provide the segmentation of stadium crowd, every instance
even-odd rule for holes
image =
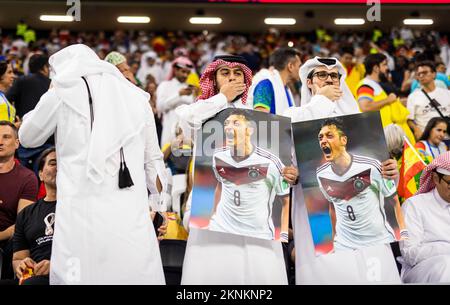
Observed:
[[[18,140],[27,113],[33,110],[51,86],[51,78],[60,71],[52,71],[48,58],[69,45],[84,44],[91,48],[100,59],[113,65],[131,83],[150,94],[149,107],[152,111],[158,142],[166,168],[167,183],[159,182],[167,185],[153,192],[150,201],[162,200],[168,209],[160,213],[151,202],[151,217],[156,228],[166,284],[181,284],[186,242],[190,234],[188,225],[190,210],[193,172],[192,155],[194,139],[183,126],[179,111],[183,109],[183,115],[199,118],[198,111],[205,111],[202,122],[242,95],[243,107],[291,117],[293,121],[303,120],[306,112],[316,118],[363,112],[380,111],[390,157],[395,161],[396,167],[389,163],[383,169],[401,188],[405,150],[414,147],[424,162],[422,179],[415,184],[415,193],[408,195],[398,188],[408,232],[400,242],[401,256],[396,258],[402,264],[401,273],[403,282],[450,282],[450,240],[447,233],[450,229],[450,156],[447,152],[450,139],[447,132],[450,112],[450,47],[447,36],[441,33],[399,28],[386,32],[376,29],[367,33],[352,32],[334,33],[320,27],[313,33],[299,34],[283,33],[273,29],[257,36],[203,32],[199,33],[168,32],[164,33],[149,33],[144,31],[86,32],[72,33],[66,30],[54,30],[45,35],[27,39],[18,33],[2,36],[0,47],[0,220],[1,279],[4,284],[48,284],[51,262],[52,238],[55,220],[56,192],[56,167],[55,136],[51,135],[35,148],[25,147]],[[213,95],[208,93],[204,74],[218,58],[228,63],[231,70],[240,65],[245,65],[254,77],[251,86],[232,87],[218,84]],[[282,241],[288,284],[295,284],[295,256],[294,235],[291,227]],[[196,101],[217,98],[216,94],[225,96],[222,107],[195,109]],[[292,186],[299,180],[296,168],[289,168],[283,173]],[[317,57],[319,61],[313,69],[302,75],[301,69]],[[358,102],[352,106],[332,108],[341,100]],[[341,80],[342,72],[335,67],[341,67],[347,76]],[[233,282],[233,273],[223,277]],[[317,114],[314,109],[331,109]],[[344,81],[349,92],[343,92]]]

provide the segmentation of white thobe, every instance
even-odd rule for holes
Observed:
[[[19,132],[20,141],[24,147],[36,147],[42,145],[56,130],[57,176],[57,201],[55,230],[53,239],[50,278],[51,284],[165,284],[159,249],[154,228],[149,216],[147,189],[155,189],[156,169],[163,164],[161,152],[157,144],[156,129],[149,105],[147,126],[123,148],[126,161],[135,185],[130,188],[118,189],[118,173],[105,175],[102,183],[96,184],[87,178],[87,159],[91,134],[90,125],[88,100],[81,100],[79,109],[74,110],[56,96],[55,89],[50,89],[40,100],[35,109],[25,116]],[[99,91],[100,75],[92,75],[87,77],[93,97],[94,113],[96,97]],[[112,156],[118,164],[119,152]]]
[[[171,142],[175,137],[175,129],[178,121],[178,117],[175,112],[175,109],[179,106],[183,104],[192,104],[194,101],[194,95],[180,95],[179,91],[184,88],[187,88],[188,84],[179,82],[175,77],[171,80],[167,81],[163,81],[158,87],[156,92],[157,98],[156,102],[157,110],[162,116],[163,121],[162,122],[163,127],[162,131],[161,142],[161,146]]]
[[[254,238],[193,228],[190,231],[183,265],[182,284],[187,285],[193,284],[197,285],[206,284],[222,285],[227,284],[235,285],[268,284],[288,284],[281,242]],[[202,122],[228,107],[245,108],[251,109],[249,105],[244,104],[239,100],[230,105],[224,95],[220,93],[210,98],[193,104],[180,106],[177,111],[184,120],[199,128]],[[189,209],[184,217],[189,217]]]
[[[363,249],[329,254],[316,257],[308,215],[301,184],[293,186],[292,207],[292,214],[294,230],[296,261],[296,284],[345,284],[380,283],[399,283],[400,281],[391,249],[388,245],[381,245]],[[345,103],[344,99],[334,102],[322,95],[311,96],[311,101],[300,107],[292,107],[285,111],[284,115],[290,117],[293,123],[298,122],[353,114],[358,113],[357,108],[346,113],[341,109],[352,109],[337,103]],[[372,260],[379,262],[379,276],[369,276],[372,272],[371,268]],[[296,164],[296,159],[294,154],[294,164]]]
[[[409,198],[402,206],[405,219],[405,224],[409,234],[409,239],[400,242],[403,261],[402,278],[404,282],[411,283],[434,283],[443,282],[450,283],[450,203],[443,200],[436,189],[426,193],[417,195]]]

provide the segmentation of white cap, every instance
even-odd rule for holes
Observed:
[[[439,167],[436,169],[436,173],[437,172],[444,175],[450,175],[450,171],[446,169]]]

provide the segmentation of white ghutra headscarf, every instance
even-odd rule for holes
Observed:
[[[307,79],[309,74],[317,67],[324,66],[330,69],[337,67],[340,75],[340,87],[344,95],[336,102],[336,114],[341,115],[355,114],[360,112],[358,105],[353,95],[347,85],[345,81],[347,74],[345,69],[339,61],[335,58],[324,58],[316,57],[305,62],[300,69],[300,78],[302,83],[301,92],[301,106],[307,105],[312,99],[312,94],[310,90],[307,85]]]

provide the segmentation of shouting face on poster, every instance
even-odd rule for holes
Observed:
[[[223,137],[215,142],[212,154],[208,157],[208,152],[203,152],[203,156],[196,158],[196,167],[193,197],[193,211],[191,217],[191,225],[209,230],[273,240],[287,237],[289,221],[289,184],[283,179],[283,171],[285,162],[289,162],[289,151],[283,155],[284,163],[279,156],[279,147],[291,145],[289,120],[281,117],[251,110],[235,109],[229,109],[216,116],[214,131],[219,125],[223,133]],[[209,129],[207,123],[203,128],[204,132]],[[204,135],[204,143],[210,143]],[[206,205],[210,200],[212,205]]]
[[[313,234],[315,236],[316,250],[322,252],[345,250],[353,250],[374,245],[395,242],[399,236],[399,230],[403,229],[403,222],[395,184],[392,180],[385,180],[381,173],[381,164],[379,160],[386,158],[387,152],[385,141],[383,136],[379,114],[359,114],[311,121],[294,124],[294,136],[300,169],[306,177],[302,182]],[[345,126],[359,126],[358,130],[353,128],[345,128]],[[309,178],[311,174],[316,177],[316,182]],[[315,136],[309,131],[316,130]],[[327,230],[329,224],[331,231]]]

